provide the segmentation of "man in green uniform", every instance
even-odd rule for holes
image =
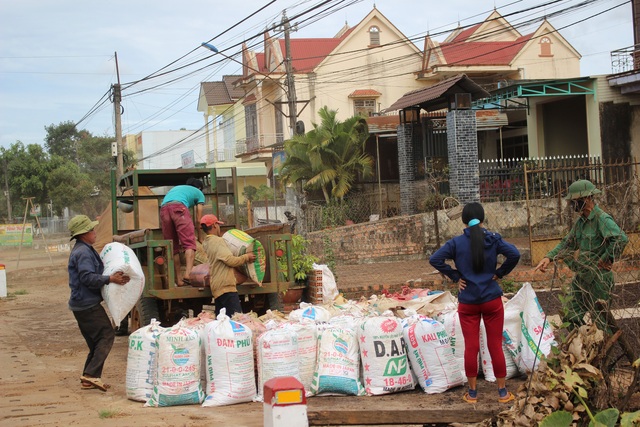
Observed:
[[[584,315],[588,312],[600,330],[608,330],[605,318],[595,309],[595,301],[600,300],[610,302],[614,281],[612,265],[621,255],[628,241],[627,237],[610,215],[606,213],[596,205],[593,196],[602,192],[587,180],[578,180],[570,185],[566,199],[580,215],[569,232],[556,247],[549,252],[534,269],[544,272],[552,260],[561,259],[575,274],[570,290],[571,300],[564,320],[571,324],[571,328],[584,325]],[[578,257],[574,255],[578,249]]]

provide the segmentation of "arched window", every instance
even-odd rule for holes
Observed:
[[[369,28],[370,42],[370,46],[379,46],[380,44],[380,31],[378,27],[377,26],[373,26]]]
[[[540,48],[540,55],[538,56],[545,57],[550,57],[554,55],[551,52],[551,45],[552,45],[551,41],[549,37],[542,37],[539,42]]]

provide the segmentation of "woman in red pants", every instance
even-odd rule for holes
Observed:
[[[487,343],[499,389],[499,402],[505,403],[514,399],[514,395],[506,390],[506,365],[502,345],[502,336],[504,320],[504,310],[502,299],[503,292],[497,280],[511,272],[520,259],[520,254],[514,245],[504,241],[499,234],[486,230],[483,226],[485,216],[482,204],[473,202],[465,205],[462,212],[462,220],[467,226],[462,234],[448,241],[430,257],[430,264],[460,286],[458,312],[465,343],[464,362],[466,375],[470,386],[463,399],[470,403],[477,403],[477,383],[480,325],[481,318],[486,328]],[[497,266],[497,254],[503,255],[506,259],[500,267]],[[454,260],[455,269],[446,264],[445,260]]]

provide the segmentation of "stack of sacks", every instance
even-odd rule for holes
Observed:
[[[206,398],[203,406],[218,406],[263,399],[262,390],[265,382],[274,377],[293,376],[302,382],[308,395],[377,395],[413,389],[417,382],[426,393],[440,393],[464,383],[464,339],[461,332],[456,299],[448,292],[439,293],[416,291],[411,299],[400,300],[383,296],[373,296],[367,300],[349,301],[340,296],[324,306],[304,304],[287,317],[274,310],[259,318],[254,314],[237,314],[230,320],[223,312],[217,320],[204,313],[194,319],[185,319],[172,328],[161,328],[158,321],[131,334],[127,371],[127,395],[130,399],[145,401],[147,406],[163,406],[200,403]],[[509,377],[530,371],[542,355],[548,355],[554,342],[551,326],[547,323],[530,284],[525,284],[513,298],[505,303],[504,347]],[[484,334],[481,329],[481,355],[479,359],[485,378],[490,381],[495,380]],[[203,368],[205,380],[204,391],[199,378]],[[391,307],[393,311],[379,312],[383,307]]]

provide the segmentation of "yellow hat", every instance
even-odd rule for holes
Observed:
[[[71,234],[71,240],[77,236],[88,232],[94,229],[98,225],[99,221],[92,221],[85,215],[77,215],[70,220],[68,224],[68,228]]]

